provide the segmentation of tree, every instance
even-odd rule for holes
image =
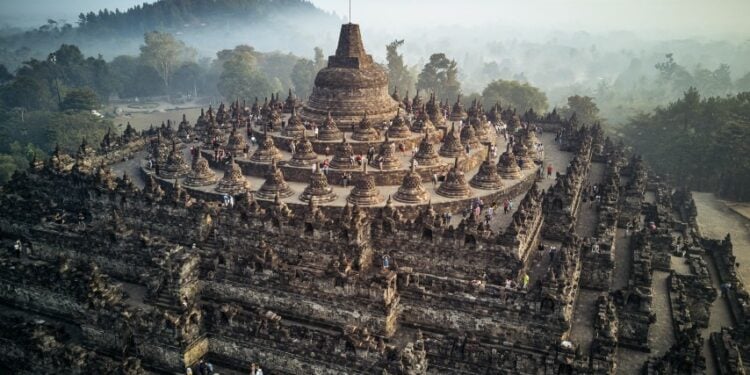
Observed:
[[[11,83],[2,88],[2,97],[4,104],[8,107],[21,107],[29,110],[56,109],[56,103],[47,85],[39,79],[23,76],[17,78]]]
[[[171,34],[155,31],[144,34],[144,44],[140,48],[141,53],[140,58],[146,64],[155,68],[169,93],[169,86],[172,75],[175,68],[180,62],[187,61],[191,61],[194,59],[195,51],[185,46],[184,42],[177,40]]]
[[[408,68],[404,63],[402,55],[398,53],[398,48],[403,45],[404,41],[403,39],[401,40],[395,40],[387,45],[386,44],[387,56],[386,55],[389,78],[390,85],[395,87],[403,94],[408,91],[414,89],[414,78]]]
[[[457,96],[460,92],[460,83],[457,79],[458,70],[456,60],[449,60],[444,53],[437,53],[431,55],[428,63],[426,63],[422,71],[418,76],[417,89],[423,90],[429,92],[435,93],[438,98],[451,98]]]
[[[522,83],[517,81],[495,80],[488,84],[482,92],[483,103],[485,108],[489,108],[498,102],[505,107],[509,106],[516,109],[517,112],[524,113],[529,109],[533,108],[535,112],[541,113],[547,110],[548,106],[546,94],[537,88],[526,83]]]
[[[744,75],[744,76],[740,78],[735,82],[735,86],[737,90],[741,92],[750,91],[750,72],[749,72]]]
[[[223,65],[223,70],[220,76],[217,86],[219,93],[227,99],[231,100],[236,98],[245,99],[268,96],[269,93],[280,91],[281,89],[280,85],[276,86],[261,72],[257,69],[255,57],[247,51],[240,51],[234,53]]]
[[[0,85],[4,84],[11,81],[14,77],[12,73],[10,73],[5,65],[0,64]]]
[[[316,73],[314,62],[305,58],[299,59],[292,69],[291,80],[297,96],[303,99],[307,98],[311,93]]]
[[[97,96],[91,89],[85,88],[81,88],[79,89],[73,89],[66,94],[62,104],[62,110],[93,110],[99,108],[99,104]]]
[[[599,109],[594,101],[593,97],[585,96],[576,95],[568,97],[567,102],[568,104],[566,108],[561,109],[562,115],[569,118],[574,112],[579,122],[580,123],[586,124],[590,125],[601,120],[598,115],[599,113]]]

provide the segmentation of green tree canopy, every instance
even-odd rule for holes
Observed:
[[[407,91],[414,90],[415,82],[415,78],[404,62],[403,55],[398,53],[398,48],[404,44],[404,40],[395,40],[387,45],[386,44],[387,55],[386,55],[389,79],[390,86],[397,88],[403,96]]]
[[[542,113],[547,110],[548,106],[546,94],[539,89],[526,83],[522,83],[518,81],[496,80],[488,84],[482,92],[483,104],[485,108],[489,108],[499,102],[504,107],[509,106],[516,109],[518,112],[523,113],[532,108],[538,113]]]
[[[563,116],[569,118],[574,112],[579,123],[590,124],[601,121],[599,117],[599,109],[594,101],[593,97],[586,96],[574,95],[567,98],[567,107],[562,108],[561,111]]]
[[[186,46],[183,41],[177,40],[172,34],[154,31],[144,34],[144,44],[140,48],[140,58],[146,64],[153,67],[158,73],[168,91],[170,86],[170,81],[175,70],[181,62],[193,61],[196,53],[193,49]]]
[[[76,88],[78,89],[73,89],[66,93],[61,108],[63,110],[93,110],[99,108],[99,104],[97,96],[91,89],[85,88]]]
[[[461,92],[460,83],[457,78],[458,72],[457,63],[453,60],[448,59],[444,53],[436,53],[431,55],[428,63],[426,63],[422,71],[418,76],[417,89],[434,93],[439,98],[452,98],[457,96]]]
[[[236,98],[245,99],[268,96],[271,93],[281,91],[280,83],[275,84],[264,75],[257,67],[257,60],[251,51],[242,49],[240,50],[235,50],[227,60],[223,63],[223,70],[220,76],[217,86],[219,93],[227,99],[232,100]]]

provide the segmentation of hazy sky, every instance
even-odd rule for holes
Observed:
[[[597,31],[626,30],[657,34],[665,37],[694,36],[719,36],[730,35],[743,37],[750,34],[750,23],[742,19],[750,13],[750,0],[509,0],[352,0],[352,20],[370,29],[397,29],[407,30],[415,27],[490,24],[520,27],[526,29],[555,29]],[[145,0],[0,0],[0,23],[7,25],[38,26],[45,22],[47,18],[64,19],[72,23],[81,11],[119,8],[123,10]],[[310,0],[324,10],[335,12],[343,17],[347,16],[348,0]]]

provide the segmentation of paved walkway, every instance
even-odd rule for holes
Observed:
[[[580,287],[579,289],[573,314],[573,320],[570,335],[571,341],[580,346],[581,352],[587,355],[590,353],[590,347],[594,332],[594,316],[596,309],[596,300],[600,293],[599,291],[588,290]],[[594,235],[598,221],[598,216],[597,207],[589,202],[585,202],[581,201],[577,215],[576,228],[576,232],[581,238],[590,237]],[[588,176],[587,183],[591,185],[597,184],[602,182],[604,177],[605,167],[605,163],[592,163],[590,172]]]

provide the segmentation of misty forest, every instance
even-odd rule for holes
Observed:
[[[467,104],[477,98],[487,109],[497,104],[521,113],[553,111],[586,124],[601,123],[610,137],[623,140],[641,153],[656,170],[689,187],[712,191],[731,199],[750,199],[750,161],[747,157],[750,140],[750,93],[750,50],[750,41],[701,38],[648,39],[629,32],[597,32],[567,31],[524,39],[463,26],[426,33],[373,35],[368,42],[378,63],[386,67],[392,87],[402,94],[435,93],[438,99],[452,103],[460,93]],[[249,102],[292,90],[300,99],[309,96],[316,73],[325,66],[336,36],[328,30],[342,19],[303,0],[255,0],[233,1],[165,0],[121,9],[82,10],[75,21],[48,19],[46,23],[32,29],[10,26],[0,31],[0,181],[8,181],[14,170],[25,167],[31,158],[47,155],[57,146],[73,150],[84,136],[95,140],[111,129],[124,126],[116,118],[115,109],[136,101],[194,102],[204,105],[241,99]],[[90,114],[94,109],[104,116]]]

